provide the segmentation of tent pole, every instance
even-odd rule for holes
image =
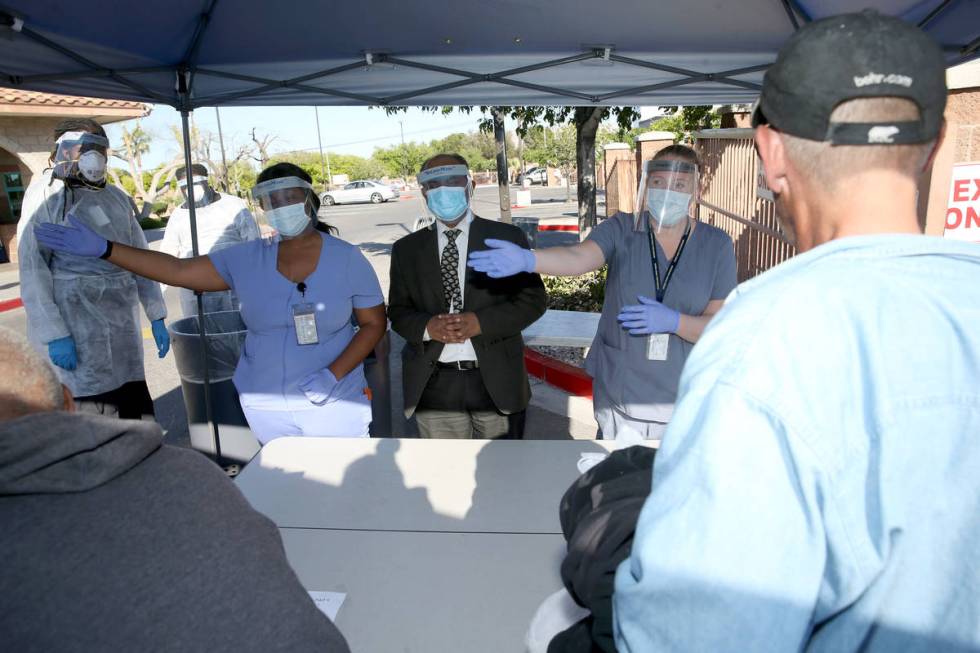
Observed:
[[[222,458],[218,425],[213,418],[209,372],[209,349],[205,327],[203,303],[203,296],[199,291],[196,295],[198,311],[198,323],[204,361],[204,387],[206,418],[212,432],[214,450],[216,462],[220,465]],[[185,108],[181,108],[181,115],[182,135],[183,141],[185,169],[185,177],[193,177],[190,139],[189,120],[189,111]],[[195,257],[200,255],[199,248],[194,193],[194,185],[189,183],[185,186],[187,190],[187,201],[190,219],[192,247],[192,253]]]

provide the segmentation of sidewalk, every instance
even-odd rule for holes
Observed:
[[[20,297],[20,289],[19,272],[17,264],[11,263],[4,263],[0,265],[0,312],[18,307],[13,305]]]

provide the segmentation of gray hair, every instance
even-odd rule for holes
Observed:
[[[58,377],[48,360],[33,348],[24,337],[8,328],[0,327],[0,421],[12,419],[32,413],[58,410],[62,408],[64,399],[63,390]]]
[[[936,141],[919,144],[887,145],[837,145],[809,140],[787,134],[781,133],[787,156],[800,175],[832,193],[840,182],[851,178],[861,172],[873,169],[893,171],[914,178],[921,174]],[[918,120],[920,113],[917,105],[909,99],[894,97],[862,98],[846,101],[837,106],[830,116],[831,121],[843,123],[859,123]]]

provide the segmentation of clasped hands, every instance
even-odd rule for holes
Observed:
[[[433,316],[428,322],[426,327],[429,337],[433,340],[447,344],[459,344],[481,333],[480,323],[475,313],[471,312],[465,312],[456,314],[441,314]]]

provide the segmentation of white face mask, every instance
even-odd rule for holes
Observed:
[[[306,210],[306,203],[303,202],[273,209],[265,212],[266,218],[271,226],[278,231],[281,236],[292,237],[299,235],[309,227],[312,221]]]
[[[78,169],[81,176],[86,180],[90,182],[97,183],[101,182],[105,179],[106,165],[106,157],[101,153],[94,151],[89,151],[82,154],[78,160]]]
[[[209,186],[205,184],[195,184],[193,186],[193,190],[195,201],[195,205],[199,207],[207,206],[210,202]]]
[[[688,208],[692,198],[692,194],[662,189],[648,189],[647,196],[647,207],[650,213],[660,226],[672,226],[682,221],[688,214]]]
[[[443,186],[428,191],[426,197],[427,204],[432,213],[441,221],[450,223],[460,218],[468,208],[469,204],[466,188],[462,187],[449,187]]]

